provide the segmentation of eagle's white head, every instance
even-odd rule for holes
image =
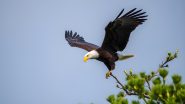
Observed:
[[[99,53],[95,50],[93,50],[89,52],[85,55],[83,60],[85,61],[83,62],[87,62],[89,58],[90,59],[97,59],[99,57]]]

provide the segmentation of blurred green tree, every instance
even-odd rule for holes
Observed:
[[[170,52],[168,54],[164,62],[163,61],[161,65],[160,63],[158,70],[157,71],[153,71],[149,74],[147,74],[144,72],[137,73],[137,74],[132,72],[132,70],[128,71],[124,71],[124,73],[126,76],[126,83],[124,84],[118,80],[118,78],[112,74],[111,76],[115,79],[117,83],[116,87],[120,89],[121,90],[120,93],[115,96],[116,95],[110,95],[107,99],[107,101],[111,104],[128,104],[129,102],[126,96],[137,96],[138,99],[136,100],[131,101],[132,103],[133,104],[140,104],[142,101],[142,103],[151,104],[185,104],[185,84],[181,82],[181,76],[177,74],[171,75],[172,81],[171,83],[166,83],[167,78],[168,74],[168,63],[176,58],[177,58],[178,51],[177,50],[174,54]]]

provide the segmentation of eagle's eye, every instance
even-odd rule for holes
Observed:
[[[89,57],[89,55],[86,56]]]

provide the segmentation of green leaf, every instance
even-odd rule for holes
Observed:
[[[150,99],[149,101],[148,99],[148,104],[157,104],[157,102]]]
[[[112,104],[115,100],[115,96],[114,95],[110,95],[107,99],[108,102]]]
[[[156,100],[160,97],[159,96],[162,92],[162,86],[157,84],[158,85],[156,85],[152,87],[152,91],[151,91],[150,95],[152,98],[152,99]]]
[[[155,72],[153,70],[151,73],[151,76],[154,76],[155,74]]]
[[[124,92],[118,92],[120,93],[116,96],[119,97],[124,97]]]
[[[146,75],[145,72],[140,72],[140,76],[141,78],[145,78]]]
[[[154,85],[159,84],[161,84],[161,80],[160,77],[158,77],[156,78],[152,81]]]
[[[133,104],[140,104],[140,102],[138,101],[133,100],[132,103]]]
[[[172,55],[172,53],[170,52],[168,52],[168,57],[171,57]]]
[[[175,73],[172,77],[173,83],[176,84],[180,83],[181,81],[181,76],[176,74]]]
[[[168,74],[168,70],[164,68],[159,68],[159,73],[162,78],[165,79]]]

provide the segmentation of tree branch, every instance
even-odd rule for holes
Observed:
[[[151,92],[151,87],[149,82],[148,79],[145,79],[147,83],[149,89]]]
[[[139,95],[137,93],[128,91],[129,90],[125,89],[125,87],[118,79],[118,78],[111,73],[111,75],[117,82],[122,88],[120,89],[123,89],[127,95]],[[150,99],[150,97],[148,95],[144,94],[143,96],[148,99]]]

